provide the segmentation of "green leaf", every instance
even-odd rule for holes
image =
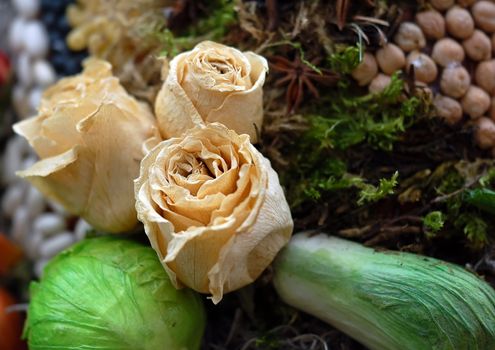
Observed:
[[[444,225],[445,221],[445,219],[444,214],[440,211],[435,211],[428,213],[423,219],[423,224],[425,228],[428,233],[436,233],[442,229]]]
[[[495,215],[495,191],[485,188],[479,188],[472,190],[466,192],[465,198],[466,202],[482,210]]]
[[[378,187],[368,184],[364,184],[359,194],[358,205],[362,205],[371,202],[375,202],[385,197],[394,193],[394,189],[398,182],[397,181],[399,174],[396,170],[390,179],[380,179]]]

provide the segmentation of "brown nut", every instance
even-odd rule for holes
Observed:
[[[394,40],[400,48],[402,48],[405,52],[409,52],[415,50],[419,50],[426,46],[426,40],[423,33],[418,25],[412,22],[403,22],[399,27],[395,36]]]
[[[440,82],[440,87],[442,92],[446,95],[455,98],[459,98],[463,96],[467,91],[470,85],[471,81],[470,76],[468,72],[464,67],[460,66],[454,66],[452,67],[448,67],[443,70]]]
[[[383,91],[390,83],[391,81],[391,77],[381,73],[379,73],[371,82],[368,88],[370,93],[379,93]]]
[[[477,86],[471,85],[462,99],[461,102],[462,107],[465,113],[473,119],[479,118],[480,117],[487,112],[491,104],[490,97],[486,92]]]
[[[462,44],[466,53],[468,57],[475,61],[480,61],[490,59],[491,56],[492,46],[490,39],[484,32],[479,30],[475,30],[472,36],[465,40],[464,40]]]
[[[436,116],[442,118],[447,124],[452,125],[456,124],[461,120],[463,115],[463,111],[460,103],[456,100],[449,97],[438,94],[435,98],[433,103],[435,110]]]
[[[454,40],[450,38],[445,38],[436,42],[433,48],[431,56],[436,63],[443,67],[447,67],[453,63],[461,63],[465,57],[465,53],[463,47],[459,43]]]
[[[495,97],[492,97],[491,99],[491,103],[489,112],[489,116],[491,119],[495,121]]]
[[[418,81],[426,83],[430,83],[436,80],[438,72],[437,67],[435,63],[427,54],[421,53],[417,51],[413,51],[408,55],[406,68],[409,73],[412,65],[414,68],[414,76]]]
[[[444,18],[440,12],[433,10],[428,10],[426,11],[419,12],[416,14],[415,21],[419,26],[426,37],[430,39],[442,39],[445,35],[446,27]]]
[[[455,2],[454,0],[431,0],[431,5],[436,9],[442,11],[446,10],[453,6]]]
[[[448,10],[445,17],[447,32],[454,37],[460,39],[464,39],[469,38],[473,34],[474,30],[474,21],[469,11],[465,9],[458,6],[455,6]]]
[[[477,1],[478,0],[457,0],[457,4],[462,7],[469,7]]]
[[[495,33],[493,35],[492,33],[491,41],[492,51],[495,55]]]
[[[475,124],[476,128],[475,133],[475,140],[479,147],[483,149],[487,149],[491,148],[495,146],[495,123],[490,119],[486,117],[482,117],[477,119]]]
[[[495,93],[495,60],[486,61],[480,62],[476,68],[475,73],[475,78],[476,84],[493,96]]]
[[[353,78],[357,81],[359,86],[364,86],[370,83],[374,77],[378,74],[378,68],[377,63],[374,56],[370,53],[366,52],[364,54],[362,62],[353,70],[351,74]]]
[[[376,59],[381,70],[386,74],[391,75],[396,71],[402,69],[405,65],[406,61],[404,53],[396,44],[388,43],[383,47],[376,52]]]
[[[488,1],[477,1],[471,9],[476,25],[484,31],[490,33],[495,33],[495,3]]]

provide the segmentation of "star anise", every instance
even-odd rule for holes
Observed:
[[[317,82],[326,86],[330,86],[336,83],[339,79],[339,75],[328,69],[317,69],[316,66],[322,60],[318,58],[309,62],[305,62],[301,59],[300,55],[296,55],[293,61],[290,61],[284,57],[280,56],[272,56],[270,60],[270,66],[272,70],[284,74],[284,76],[275,81],[275,86],[280,86],[288,84],[286,93],[287,113],[293,113],[300,105],[304,96],[304,90],[308,89],[311,94],[316,98],[321,97],[313,82]]]

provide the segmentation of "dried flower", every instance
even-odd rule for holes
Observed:
[[[106,62],[94,59],[85,62],[83,74],[61,80],[55,85],[45,91],[37,116],[14,125],[14,130],[27,139],[41,159],[30,168],[17,174],[32,183],[46,196],[63,205],[67,211],[82,217],[97,229],[113,233],[131,230],[137,224],[132,181],[139,173],[139,164],[144,155],[143,148],[145,141],[152,142],[158,134],[152,113],[147,106],[138,102],[127,93],[111,73],[111,65]]]
[[[142,161],[140,177],[135,181],[136,206],[140,222],[144,223],[146,232],[164,267],[175,286],[185,285],[199,292],[212,294],[213,303],[220,302],[224,293],[240,288],[254,281],[270,263],[278,252],[288,241],[292,232],[293,224],[289,208],[278,179],[268,160],[251,144],[247,135],[239,135],[217,122],[189,130],[179,138],[172,138],[157,145]]]
[[[353,78],[357,81],[359,86],[364,86],[370,83],[374,77],[378,74],[378,70],[377,63],[374,56],[370,53],[366,52],[363,57],[362,61],[351,73]]]
[[[428,55],[421,53],[417,51],[413,51],[408,55],[407,60],[407,65],[406,67],[408,71],[412,68],[409,67],[413,66],[414,70],[415,78],[420,81],[426,83],[430,83],[436,80],[438,72],[437,67],[435,63]]]
[[[262,89],[268,67],[266,59],[251,52],[241,52],[237,49],[209,41],[198,44],[193,50],[177,55],[170,63],[170,69],[167,77],[157,97],[155,104],[155,110],[160,130],[164,138],[179,136],[189,128],[206,123],[219,122],[241,134],[248,134],[253,142],[256,142],[256,129],[261,130],[263,118]]]

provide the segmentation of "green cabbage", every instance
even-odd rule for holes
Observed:
[[[495,350],[495,291],[486,283],[471,273],[458,266],[434,259],[412,254],[396,252],[379,252],[356,243],[324,235],[310,236],[306,234],[295,235],[276,260],[274,283],[277,291],[284,301],[329,323],[357,340],[371,349],[382,350],[411,350],[444,349],[461,350],[468,349]]]
[[[201,300],[196,293],[188,289],[175,290],[152,249],[124,239],[111,237],[104,237],[85,240],[57,256],[46,266],[43,277],[39,283],[33,282],[30,287],[31,296],[24,336],[27,337],[30,350],[54,349],[143,350],[152,350],[199,349],[205,325],[205,314]]]

